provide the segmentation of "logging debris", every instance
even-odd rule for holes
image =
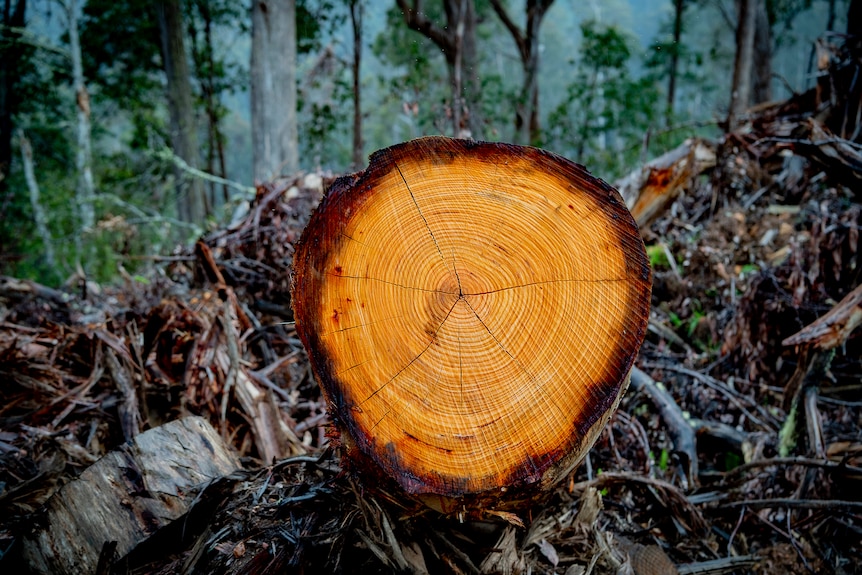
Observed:
[[[797,348],[782,343],[822,317],[860,285],[859,238],[860,217],[858,101],[833,91],[850,81],[859,64],[838,48],[830,55],[819,90],[752,113],[737,131],[714,143],[715,165],[686,180],[642,231],[654,269],[651,326],[637,366],[664,390],[657,407],[648,392],[631,389],[581,467],[541,506],[464,522],[406,504],[399,493],[370,493],[341,469],[327,438],[328,415],[291,322],[289,269],[293,244],[331,178],[316,173],[260,186],[249,210],[228,227],[155,266],[144,282],[128,278],[121,286],[94,286],[81,279],[59,290],[13,278],[0,278],[0,566],[7,573],[25,569],[20,540],[42,519],[47,500],[99,459],[149,428],[189,415],[201,415],[236,450],[244,469],[206,488],[167,545],[153,537],[105,569],[123,573],[432,572],[497,573],[643,573],[641,553],[669,559],[680,573],[856,573],[862,564],[860,497],[862,482],[862,339],[856,329],[834,351],[828,370],[818,373],[817,392],[799,401],[814,416],[813,441],[798,441],[786,456],[779,456],[779,431],[787,421],[786,387],[801,362]],[[696,469],[687,460],[694,449]]]

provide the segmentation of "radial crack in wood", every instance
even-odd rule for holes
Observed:
[[[616,190],[564,158],[534,148],[433,137],[408,142],[373,154],[367,171],[337,180],[313,216],[295,250],[293,297],[296,325],[350,457],[369,459],[410,493],[455,498],[540,484],[545,489],[572,470],[595,440],[628,384],[628,376],[647,327],[651,280],[647,257],[635,223]]]

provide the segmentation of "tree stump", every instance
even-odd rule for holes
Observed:
[[[315,213],[295,249],[293,296],[296,327],[324,393],[349,463],[359,470],[390,477],[406,491],[445,511],[512,499],[522,493],[546,490],[574,469],[592,445],[620,399],[647,326],[651,284],[650,268],[637,226],[616,190],[566,159],[535,148],[429,136],[374,153],[367,171],[337,179]]]

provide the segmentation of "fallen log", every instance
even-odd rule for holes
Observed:
[[[7,276],[0,276],[0,305],[5,305],[9,302],[14,302],[24,300],[30,298],[36,298],[43,299],[61,308],[67,307],[74,297],[71,295],[29,280],[15,278]]]
[[[337,180],[315,213],[296,247],[292,298],[297,329],[325,395],[349,465],[359,473],[391,480],[433,507],[446,511],[485,507],[546,490],[573,470],[595,441],[629,383],[628,376],[647,328],[651,275],[639,229],[616,190],[564,158],[533,148],[432,137],[411,141],[373,154],[367,171]]]
[[[202,488],[209,481],[229,474],[240,467],[237,458],[212,427],[201,417],[189,417],[171,422],[138,435],[135,439],[100,459],[52,497],[45,508],[45,518],[22,541],[22,556],[33,573],[64,575],[97,572],[97,566],[110,566],[109,554],[121,559],[146,539],[187,512]]]
[[[690,188],[695,178],[705,171],[716,166],[716,154],[715,145],[705,140],[695,138],[687,140],[674,149],[654,159],[614,183],[631,210],[633,216],[641,228],[646,228],[685,190]]]
[[[855,288],[827,313],[782,342],[786,346],[796,345],[794,346],[811,345],[818,349],[826,351],[843,346],[851,334],[862,322],[862,285]]]

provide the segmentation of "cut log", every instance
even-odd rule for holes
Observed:
[[[647,327],[651,281],[649,265],[637,226],[616,190],[564,158],[534,148],[433,137],[416,140],[375,153],[366,171],[336,180],[295,247],[293,301],[297,332],[304,343],[352,468],[392,479],[408,492],[443,510],[514,498],[515,494],[545,490],[569,473],[586,454],[619,401]]]
[[[83,472],[79,478],[66,485],[47,502],[45,521],[22,541],[22,554],[33,573],[63,574],[96,573],[103,548],[122,558],[155,532],[184,515],[190,508],[203,485],[212,480],[229,474],[240,467],[239,462],[214,429],[201,417],[187,417],[142,433],[121,448],[106,455]]]
[[[716,163],[716,153],[714,145],[707,141],[695,138],[687,140],[674,149],[653,160],[614,183],[631,210],[633,216],[641,228],[646,228],[663,213],[673,200],[690,187],[695,178],[706,170],[714,167]]]

